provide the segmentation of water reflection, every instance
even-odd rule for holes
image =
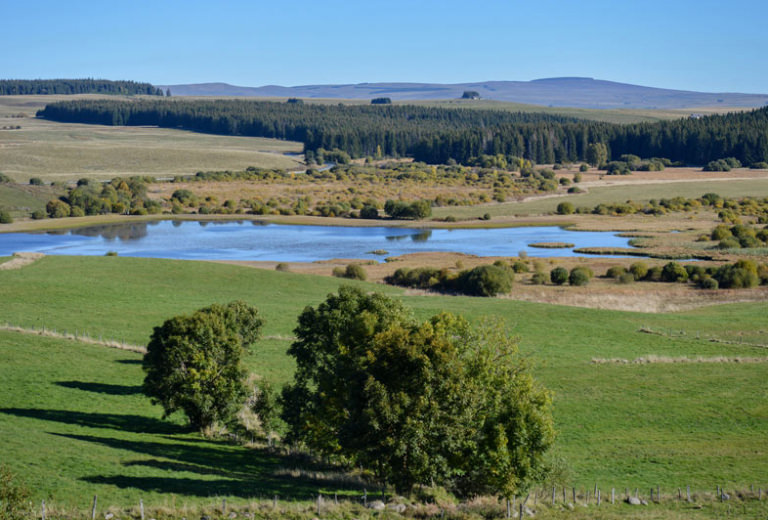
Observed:
[[[144,222],[142,223],[116,224],[102,225],[74,229],[70,232],[75,235],[90,237],[98,237],[110,241],[117,239],[122,241],[131,240],[137,240],[148,236],[148,223]]]
[[[536,242],[569,242],[578,247],[628,247],[628,238],[605,232],[573,232],[554,227],[471,229],[408,229],[385,227],[352,227],[279,225],[258,221],[167,220],[150,222],[101,225],[71,230],[60,230],[49,233],[9,233],[0,235],[0,256],[6,256],[15,251],[42,252],[46,254],[103,255],[107,251],[115,251],[121,256],[187,259],[222,259],[308,262],[338,258],[362,258],[382,261],[376,255],[363,252],[387,249],[391,256],[422,252],[455,252],[480,256],[512,257]],[[574,256],[573,249],[549,249],[527,253],[531,256]]]

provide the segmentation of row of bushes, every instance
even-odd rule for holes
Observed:
[[[761,229],[757,229],[752,226],[742,224],[738,224],[729,227],[723,223],[715,227],[708,238],[714,241],[719,241],[716,248],[721,249],[757,248],[768,246],[768,225]],[[706,235],[702,238],[707,238]]]
[[[600,203],[592,208],[586,207],[576,207],[568,200],[557,205],[556,212],[562,215],[577,213],[583,214],[612,215],[616,216],[636,214],[661,215],[671,212],[688,212],[706,208],[718,209],[718,216],[723,222],[740,223],[740,216],[755,216],[760,223],[768,223],[768,197],[745,197],[737,199],[724,198],[715,193],[708,193],[699,198],[691,198],[677,197],[657,199],[652,199],[646,203],[636,202],[630,200],[622,203]]]
[[[474,296],[493,296],[510,293],[514,279],[514,272],[511,267],[503,262],[499,261],[492,265],[484,265],[456,273],[446,269],[439,269],[430,267],[410,268],[401,268],[385,278],[386,283],[399,286],[432,290]]]
[[[693,264],[683,265],[676,262],[670,262],[662,266],[649,267],[643,262],[635,262],[627,269],[620,266],[611,267],[606,273],[606,277],[615,279],[621,283],[628,283],[634,281],[649,281],[673,283],[693,283],[704,289],[748,288],[768,284],[768,264],[759,264],[751,260],[740,260],[734,263],[718,266],[705,266]]]

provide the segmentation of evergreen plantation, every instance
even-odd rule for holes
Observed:
[[[84,94],[146,95],[164,96],[162,90],[148,83],[129,81],[117,81],[94,79],[81,79],[19,80],[9,79],[0,81],[0,95],[48,95],[61,94],[65,95]]]
[[[651,123],[620,125],[538,113],[511,113],[502,111],[383,105],[323,105],[241,100],[190,101],[173,99],[142,99],[138,100],[75,100],[49,104],[37,115],[54,121],[114,125],[148,125],[218,134],[276,138],[302,142],[310,156],[319,150],[339,149],[354,157],[409,156],[428,163],[445,163],[452,159],[465,165],[481,155],[499,155],[525,158],[540,164],[587,160],[587,146],[593,142],[606,144],[609,159],[630,153],[644,158],[663,157],[680,163],[700,165],[727,157],[734,157],[746,165],[768,160],[768,107],[751,111]]]

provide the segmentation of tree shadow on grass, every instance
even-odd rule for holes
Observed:
[[[122,464],[127,467],[143,467],[178,474],[174,477],[110,475],[83,476],[81,480],[94,484],[104,484],[153,492],[202,497],[211,496],[233,496],[246,498],[279,496],[289,500],[306,500],[316,496],[320,488],[328,492],[346,490],[359,491],[363,487],[347,480],[335,480],[331,478],[313,478],[305,476],[293,477],[288,470],[296,460],[264,450],[248,449],[223,443],[208,441],[204,446],[179,442],[158,442],[109,438],[85,435],[53,434],[76,440],[99,444],[157,458],[129,461]],[[321,477],[323,468],[317,466],[310,473]],[[204,478],[189,477],[190,473]]]
[[[141,365],[143,360],[139,359],[119,359],[121,360],[116,360],[117,363],[123,364],[136,365]]]
[[[55,383],[58,386],[103,394],[123,396],[141,394],[142,392],[142,387],[138,386],[116,385],[103,383],[76,381],[60,381]]]
[[[89,413],[74,411],[25,408],[0,408],[0,413],[48,421],[53,421],[68,424],[72,424],[94,428],[105,428],[135,433],[160,434],[176,434],[186,432],[190,429],[165,421],[140,415],[124,414]]]

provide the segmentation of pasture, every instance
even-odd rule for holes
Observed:
[[[285,154],[299,154],[303,151],[300,143],[270,139],[210,135],[179,130],[150,127],[120,127],[51,122],[35,118],[35,113],[48,103],[79,96],[0,96],[0,127],[19,124],[20,130],[0,130],[0,170],[17,182],[27,182],[30,177],[39,177],[46,181],[72,181],[83,177],[106,180],[119,176],[146,175],[160,177],[194,174],[198,171],[215,170],[241,170],[249,166],[288,169],[300,168],[300,157]]]
[[[763,485],[768,464],[768,390],[764,383],[766,363],[668,363],[665,358],[762,357],[768,342],[763,302],[705,307],[684,312],[651,314],[557,306],[504,299],[405,294],[401,289],[355,281],[367,290],[383,291],[402,299],[420,319],[445,310],[462,314],[475,322],[486,316],[500,317],[520,339],[521,350],[535,361],[535,374],[554,394],[557,441],[555,455],[565,461],[569,485],[644,489],[658,485],[668,492],[681,486],[706,491],[717,486]],[[202,439],[181,429],[177,420],[166,422],[137,390],[142,380],[138,353],[8,331],[0,333],[3,389],[2,430],[3,459],[36,490],[36,498],[51,497],[57,504],[84,507],[83,501],[95,493],[106,503],[123,504],[144,500],[202,503],[214,496],[249,497],[263,493],[301,497],[320,488],[333,493],[335,485],[285,477],[278,469],[292,464],[257,451]],[[285,352],[290,343],[295,320],[305,305],[315,305],[342,283],[338,279],[211,263],[106,257],[46,257],[19,270],[0,271],[0,285],[7,300],[15,303],[0,308],[0,322],[31,329],[52,329],[140,345],[146,343],[153,328],[167,318],[217,302],[242,299],[258,307],[266,320],[265,336],[248,359],[249,369],[280,385],[290,379],[293,367]],[[592,358],[629,360],[656,355],[658,362],[643,364],[595,364]]]

